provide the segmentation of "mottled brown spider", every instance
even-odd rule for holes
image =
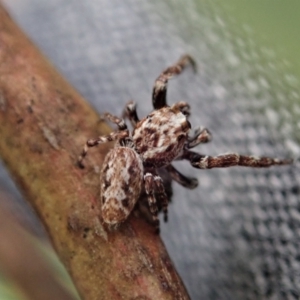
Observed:
[[[192,189],[198,185],[197,179],[186,177],[173,167],[171,163],[175,160],[188,160],[193,167],[201,169],[222,168],[234,166],[259,167],[269,167],[275,165],[283,165],[290,164],[292,160],[242,155],[232,153],[219,155],[214,157],[193,152],[189,150],[202,143],[208,143],[211,139],[211,133],[205,128],[195,130],[193,135],[190,135],[191,126],[188,120],[190,108],[186,102],[178,102],[171,106],[167,105],[166,96],[168,79],[181,73],[186,66],[190,64],[195,68],[195,62],[189,55],[185,55],[174,65],[164,70],[156,80],[153,89],[152,99],[154,111],[140,121],[137,115],[135,103],[131,102],[127,104],[124,114],[130,121],[133,127],[133,132],[129,131],[123,119],[114,116],[108,113],[104,114],[106,118],[118,125],[118,131],[113,132],[106,136],[101,136],[96,139],[87,140],[77,163],[82,167],[82,162],[89,148],[110,141],[116,141],[116,145],[107,155],[103,164],[100,177],[101,185],[101,209],[104,222],[110,225],[116,225],[126,220],[135,205],[144,186],[152,216],[158,231],[159,227],[157,200],[161,201],[165,220],[167,220],[167,211],[168,201],[163,182],[158,173],[159,168],[164,168],[170,174],[172,179],[185,187]]]

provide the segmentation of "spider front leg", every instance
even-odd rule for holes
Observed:
[[[99,136],[98,138],[94,139],[89,139],[84,146],[84,147],[79,157],[78,158],[78,165],[80,168],[84,168],[83,161],[83,160],[86,156],[88,151],[88,148],[96,146],[100,144],[117,140],[120,140],[125,138],[129,136],[129,132],[127,130],[125,131],[117,132],[113,132],[108,135],[104,136]]]
[[[120,131],[116,132],[113,132],[108,135],[104,136],[101,136],[96,139],[89,139],[86,143],[79,157],[78,158],[78,166],[84,169],[83,160],[87,154],[88,150],[88,148],[93,147],[102,143],[104,143],[117,140],[121,140],[129,136],[129,131],[127,130],[127,126],[124,120],[113,115],[109,113],[105,113],[104,116],[106,118],[117,125]]]
[[[193,68],[195,72],[196,70],[196,64],[192,57],[188,55],[185,55],[180,58],[178,62],[164,70],[156,80],[153,88],[152,99],[154,109],[159,109],[167,105],[166,99],[167,87],[168,80],[174,76],[174,75],[178,75],[184,70],[186,66],[190,64]]]
[[[186,145],[187,148],[193,148],[200,144],[201,143],[207,143],[211,141],[212,140],[212,136],[208,129],[199,127],[200,128],[196,129],[193,136],[188,138],[188,141]]]
[[[241,166],[258,168],[262,168],[269,167],[275,165],[287,165],[292,163],[292,159],[281,159],[266,157],[258,157],[250,155],[241,155],[233,153],[219,155],[215,157],[203,155],[186,150],[182,158],[188,159],[193,167],[201,169],[224,168],[234,166]]]
[[[136,125],[139,121],[139,120],[136,109],[136,103],[133,101],[129,101],[126,106],[122,114],[123,118],[128,118],[131,123],[131,124],[134,129]]]
[[[127,130],[127,126],[123,118],[120,118],[113,115],[109,113],[104,113],[104,118],[108,119],[110,122],[114,123],[119,127],[117,128],[121,131],[122,130]]]

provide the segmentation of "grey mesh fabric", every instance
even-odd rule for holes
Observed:
[[[197,60],[199,69],[196,75],[190,70],[169,82],[168,100],[170,104],[180,100],[188,101],[192,108],[191,122],[193,127],[204,125],[213,133],[213,142],[197,147],[196,151],[212,155],[229,152],[279,157],[298,157],[300,149],[297,142],[296,127],[299,111],[299,96],[295,78],[285,70],[285,63],[277,60],[276,55],[267,49],[262,49],[253,42],[251,29],[245,27],[232,31],[234,19],[224,15],[216,3],[203,1],[196,4],[191,0],[184,1],[94,0],[57,0],[45,1],[35,0],[7,1],[11,13],[25,31],[61,72],[99,112],[107,111],[120,116],[125,103],[132,98],[137,102],[139,116],[144,116],[151,111],[151,93],[154,80],[164,68],[175,62],[182,54],[189,53]],[[192,299],[298,299],[300,294],[300,241],[299,162],[292,166],[263,169],[238,168],[206,170],[193,169],[188,162],[174,163],[184,174],[197,177],[201,183],[196,190],[188,190],[173,182],[173,201],[169,208],[169,222],[161,225],[162,238],[190,294]],[[1,184],[15,194],[15,189],[7,175],[1,170]]]

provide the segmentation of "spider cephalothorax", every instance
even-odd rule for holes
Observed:
[[[105,136],[101,136],[96,139],[88,140],[79,158],[79,165],[82,166],[82,161],[86,155],[88,148],[110,141],[117,140],[116,145],[107,155],[103,164],[100,177],[101,191],[101,208],[103,221],[111,225],[118,224],[126,220],[136,203],[143,187],[147,195],[150,211],[157,228],[159,228],[157,201],[161,202],[165,217],[167,220],[167,212],[168,198],[165,192],[163,181],[159,174],[159,169],[168,172],[173,180],[190,189],[195,188],[198,184],[197,179],[186,177],[174,168],[171,163],[175,160],[188,160],[194,168],[209,169],[219,167],[241,166],[254,167],[268,167],[274,165],[283,165],[291,163],[291,160],[282,160],[274,158],[238,155],[234,153],[225,154],[214,157],[193,152],[189,150],[201,143],[205,143],[211,141],[211,133],[205,128],[196,129],[190,136],[191,125],[188,120],[189,112],[189,105],[184,102],[179,102],[171,106],[167,105],[166,99],[167,83],[172,76],[179,74],[190,63],[195,69],[195,64],[191,56],[185,55],[174,65],[168,68],[155,80],[152,97],[154,111],[139,121],[136,110],[136,105],[132,102],[128,103],[124,112],[124,116],[129,119],[133,127],[133,132],[129,131],[123,119],[118,118],[106,112],[105,117],[116,124],[119,130]]]
[[[136,151],[140,154],[145,166],[159,168],[169,164],[180,154],[187,139],[191,126],[185,115],[180,110],[176,104],[171,107],[166,106],[149,114],[148,116],[137,123],[132,134],[134,144]]]

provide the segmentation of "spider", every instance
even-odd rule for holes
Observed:
[[[167,221],[167,214],[168,200],[162,179],[159,174],[159,170],[163,168],[170,174],[171,178],[186,188],[193,189],[198,185],[197,179],[188,177],[180,173],[171,163],[175,160],[188,160],[193,167],[200,169],[222,168],[234,166],[259,167],[269,167],[275,165],[283,165],[290,164],[292,160],[263,157],[258,157],[250,155],[241,155],[234,153],[223,154],[214,157],[194,152],[189,150],[200,144],[209,142],[212,137],[208,129],[204,128],[198,128],[190,136],[191,125],[188,119],[190,112],[190,107],[188,103],[182,101],[169,106],[166,101],[167,87],[168,80],[175,75],[180,74],[189,64],[196,70],[195,62],[190,55],[184,55],[173,65],[164,70],[156,80],[153,87],[152,100],[154,111],[140,121],[136,111],[136,104],[132,101],[127,104],[123,116],[129,119],[133,127],[133,131],[129,130],[123,118],[119,118],[108,113],[103,116],[117,125],[118,129],[108,135],[88,140],[85,145],[78,160],[79,167],[83,167],[83,160],[89,148],[110,141],[116,141],[115,147],[106,155],[100,175],[101,209],[103,221],[109,225],[117,225],[125,221],[133,209],[140,196],[143,186],[147,195],[149,207],[157,232],[159,231],[157,200],[160,201],[164,214],[164,220]]]

